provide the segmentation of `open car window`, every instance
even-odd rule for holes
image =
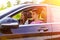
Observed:
[[[21,19],[21,12],[17,13],[16,15],[12,16],[12,18],[17,20]]]
[[[12,18],[18,20],[20,25],[31,24],[35,24],[46,23],[47,21],[47,8],[44,6],[32,6],[34,7],[30,7],[23,10],[19,12],[12,16]]]

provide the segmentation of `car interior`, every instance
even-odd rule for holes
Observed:
[[[13,14],[12,18],[18,20],[19,24],[25,24],[25,22],[28,20],[28,23],[26,23],[27,24],[29,24],[33,21],[34,21],[32,18],[30,11],[35,7],[37,6],[32,6],[34,7],[31,7],[24,9],[23,10],[18,12],[14,15]],[[45,11],[47,11],[45,6],[38,6],[36,7],[41,7],[42,9],[40,16],[40,18],[38,18],[44,22],[42,23],[46,23],[47,21],[47,12]],[[23,19],[23,17],[24,17],[24,18]],[[24,22],[23,23],[23,21],[24,21]]]

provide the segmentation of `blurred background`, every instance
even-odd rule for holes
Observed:
[[[21,4],[26,3],[39,4],[44,4],[53,5],[60,6],[60,0],[0,0],[0,11],[10,7],[15,6]]]

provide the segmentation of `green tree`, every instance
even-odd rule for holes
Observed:
[[[0,10],[4,10],[6,7],[2,4],[0,8]]]
[[[16,6],[17,5],[21,4],[20,3],[20,0],[16,0],[17,2]]]
[[[11,7],[11,2],[9,0],[7,3],[7,7]]]

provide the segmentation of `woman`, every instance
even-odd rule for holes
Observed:
[[[20,24],[25,24],[25,22],[27,19],[27,13],[26,12],[22,12],[21,15]]]
[[[44,22],[39,19],[40,17],[41,11],[42,13],[42,8],[40,7],[35,7],[30,11],[32,15],[32,19],[35,20],[30,23],[33,24],[39,24]]]
[[[29,24],[29,18],[31,18],[31,13],[28,11],[23,11],[21,15],[21,16],[20,24]]]

